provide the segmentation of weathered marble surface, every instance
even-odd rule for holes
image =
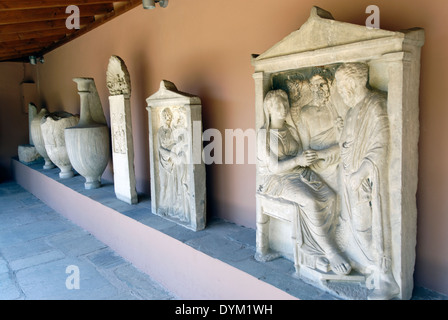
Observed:
[[[18,148],[18,157],[20,162],[27,163],[32,163],[42,158],[42,157],[39,153],[34,145],[32,137],[32,132],[31,125],[33,120],[37,114],[37,107],[32,103],[28,103],[28,120],[29,140],[29,144],[19,145]]]
[[[129,73],[123,60],[116,56],[111,56],[106,74],[107,84],[110,94],[109,98],[111,123],[112,147],[112,153],[114,176],[114,188],[117,198],[130,204],[138,203],[138,197],[136,189],[136,182],[134,164],[134,148],[132,132],[132,121],[130,100],[131,86]]]
[[[23,162],[24,163],[31,163],[39,160],[42,159],[41,155],[38,153],[34,145],[28,145],[19,145],[18,148],[18,155],[19,161]]]
[[[73,177],[74,173],[72,170],[72,166],[67,152],[64,132],[65,128],[75,126],[79,120],[79,116],[64,112],[54,112],[43,117],[41,121],[41,129],[46,151],[50,159],[60,170],[59,177],[63,179]]]
[[[393,32],[335,21],[330,13],[314,6],[308,20],[303,26],[260,55],[253,55],[256,102],[256,126],[258,130],[257,163],[257,259],[263,261],[283,256],[294,261],[296,275],[334,294],[350,299],[409,299],[412,293],[416,238],[416,195],[418,172],[418,102],[420,51],[424,41],[424,31],[417,28],[401,32]]]
[[[131,84],[129,72],[124,61],[119,57],[114,55],[110,57],[106,74],[106,84],[108,89],[111,96],[122,95],[129,97],[131,96]]]
[[[172,82],[162,80],[159,91],[147,98],[149,118],[150,164],[151,174],[151,196],[152,212],[176,222],[190,229],[197,231],[205,228],[206,222],[206,205],[205,166],[203,162],[193,163],[193,151],[202,154],[202,131],[201,102],[199,98],[179,91]],[[193,129],[195,125],[200,127],[200,134],[193,136]]]
[[[51,169],[55,167],[55,166],[51,161],[47,153],[45,146],[45,141],[44,141],[40,124],[43,117],[49,113],[46,108],[42,108],[39,113],[36,114],[31,122],[30,128],[33,142],[36,149],[40,155],[44,158],[45,162],[43,168],[46,169]]]
[[[32,140],[31,125],[32,121],[37,114],[37,108],[34,103],[29,103],[28,106],[28,113],[29,131],[29,143],[30,145],[34,145],[33,138]]]

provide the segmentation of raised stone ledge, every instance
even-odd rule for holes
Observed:
[[[148,195],[139,194],[139,203],[132,205],[116,199],[112,182],[102,181],[102,188],[85,190],[83,177],[77,174],[72,179],[59,179],[58,168],[42,170],[42,163],[24,164],[16,159],[12,159],[15,180],[23,187],[62,215],[88,231],[115,251],[182,299],[244,299],[287,300],[291,299],[312,300],[338,300],[337,296],[318,289],[299,279],[291,277],[295,270],[292,262],[282,258],[269,262],[262,263],[255,260],[255,230],[219,219],[209,219],[207,227],[203,230],[194,232],[151,213],[151,202]],[[418,300],[435,299],[447,298],[424,288],[416,287],[412,298]],[[339,293],[344,297],[342,289]]]

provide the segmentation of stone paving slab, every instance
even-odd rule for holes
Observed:
[[[15,282],[15,279],[11,277],[9,273],[1,273],[0,271],[0,300],[16,300],[21,298],[22,294],[19,288]]]
[[[45,263],[65,258],[65,255],[59,250],[56,249],[52,250],[33,255],[29,256],[13,261],[9,263],[11,270],[15,272],[20,270],[33,267],[38,266]]]
[[[101,268],[108,269],[115,268],[124,264],[128,263],[121,257],[112,250],[108,249],[109,248],[104,248],[104,249],[96,251],[95,252],[88,255],[87,257],[97,268]]]
[[[177,298],[145,274],[139,271],[135,267],[89,233],[55,212],[14,182],[0,183],[0,300],[169,300],[176,300]],[[79,288],[75,287],[75,275],[79,281]],[[78,272],[74,273],[73,266]]]
[[[118,294],[117,288],[112,285],[98,272],[94,266],[84,261],[70,257],[45,263],[21,270],[16,273],[17,282],[27,299],[44,299],[48,300],[61,299],[75,300],[82,299],[105,299],[112,298]],[[67,271],[68,266],[76,266],[79,270],[79,288],[72,286],[66,286],[66,281],[72,273]]]
[[[63,233],[58,234],[47,238],[47,242],[51,245],[56,247],[67,255],[72,256],[81,256],[107,247],[106,245],[97,239],[92,235],[86,231],[81,229],[75,228]]]

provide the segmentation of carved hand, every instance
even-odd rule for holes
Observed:
[[[369,176],[370,168],[370,162],[364,161],[358,170],[352,174],[351,173],[350,180],[350,184],[352,188],[352,190],[358,190],[360,186],[363,181]]]
[[[316,151],[310,149],[305,151],[301,154],[296,157],[296,164],[302,167],[306,167],[310,165],[317,159],[317,155]]]

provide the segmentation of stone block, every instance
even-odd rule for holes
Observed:
[[[33,145],[19,145],[18,148],[18,155],[19,161],[20,161],[26,164],[33,163],[41,160],[43,158],[42,157]]]

